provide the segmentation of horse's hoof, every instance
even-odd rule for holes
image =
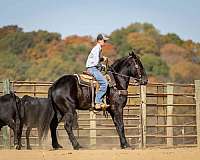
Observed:
[[[15,149],[20,150],[21,148],[21,146],[19,145],[14,145],[14,147]]]
[[[74,148],[73,146],[74,150],[78,150],[84,147],[82,147],[82,146],[78,144],[78,146],[77,144]]]
[[[32,150],[32,148],[31,147],[27,147],[27,150]]]
[[[24,147],[26,146],[21,144],[21,145],[19,146]]]
[[[55,145],[57,146],[53,146],[54,151],[55,150],[58,150],[62,148],[64,148],[59,144]]]
[[[132,150],[132,148],[131,147],[128,147],[124,148],[124,150]]]
[[[128,143],[122,146],[121,145],[121,149],[129,149],[130,147],[130,145]]]
[[[57,147],[58,148],[63,148],[59,143]]]

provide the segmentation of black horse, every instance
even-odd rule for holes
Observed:
[[[5,94],[7,95],[0,96],[0,132],[2,127],[7,125],[13,130],[14,134],[14,145],[15,149],[21,149],[21,143],[22,125],[22,118],[21,116],[23,111],[22,111],[21,107],[21,103],[20,98],[13,93],[12,92],[9,94]]]
[[[50,126],[52,141],[52,145],[54,149],[62,148],[62,146],[58,144],[56,133],[56,129],[63,116],[66,117],[65,121],[64,126],[68,134],[70,140],[74,149],[78,149],[81,148],[77,140],[72,131],[73,122],[76,118],[77,114],[75,109],[83,110],[87,110],[91,108],[92,97],[91,88],[86,86],[80,85],[78,81],[77,76],[73,75],[64,75],[55,82],[49,89],[48,93],[48,97],[53,108],[56,113],[48,118],[52,119]],[[131,80],[135,80],[138,84],[143,85],[147,84],[148,81],[147,76],[140,60],[137,55],[132,52],[126,57],[120,59],[115,62],[109,67],[108,72],[110,75],[114,77],[116,83],[116,87],[108,87],[106,95],[106,102],[111,106],[106,109],[110,114],[116,127],[117,131],[119,135],[121,147],[122,149],[130,147],[126,139],[124,130],[123,115],[123,109],[126,104],[127,100],[127,90],[130,78]]]
[[[31,149],[29,138],[32,128],[37,128],[38,132],[39,142],[39,146],[41,147],[42,140],[45,139],[48,133],[42,131],[49,131],[47,130],[42,130],[43,123],[45,123],[45,127],[46,125],[48,130],[50,123],[49,121],[49,125],[46,122],[46,118],[48,118],[44,115],[49,114],[54,114],[54,109],[53,111],[52,107],[49,107],[49,102],[48,98],[31,97],[31,96],[26,95],[21,98],[21,105],[24,111],[23,119],[22,120],[22,124],[26,126],[26,139],[27,149]]]

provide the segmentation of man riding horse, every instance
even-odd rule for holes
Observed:
[[[139,85],[143,85],[147,84],[148,80],[145,70],[139,58],[133,51],[128,55],[117,60],[111,65],[108,68],[108,74],[114,79],[115,85],[107,87],[108,83],[97,68],[100,61],[101,49],[106,39],[102,34],[97,37],[97,44],[92,50],[89,56],[86,65],[89,72],[99,81],[101,86],[100,90],[97,94],[96,99],[96,108],[101,108],[103,96],[106,92],[106,103],[110,105],[105,109],[110,115],[115,125],[120,141],[120,145],[122,149],[130,147],[126,139],[123,118],[123,109],[126,105],[128,92],[127,93],[128,86],[131,81],[135,82]],[[63,148],[58,142],[56,129],[59,123],[65,115],[64,126],[74,149],[78,149],[82,147],[78,142],[72,130],[74,117],[77,115],[76,110],[90,110],[92,106],[93,98],[93,90],[91,85],[85,85],[80,82],[80,78],[75,74],[69,74],[61,77],[53,83],[48,92],[48,98],[50,103],[50,107],[55,111],[46,115],[46,124],[51,120],[50,126],[52,141],[52,147],[55,149]],[[41,128],[48,129],[47,124]]]
[[[108,83],[105,77],[102,75],[101,70],[102,66],[101,63],[102,61],[106,61],[107,57],[102,56],[102,47],[108,39],[108,38],[104,36],[101,34],[100,33],[97,37],[97,42],[96,46],[92,49],[87,59],[86,65],[87,69],[87,73],[88,71],[98,82],[100,86],[100,87],[97,93],[96,92],[95,103],[95,109],[100,109],[104,107],[106,105],[104,104],[103,103],[103,98],[106,93],[107,89]]]

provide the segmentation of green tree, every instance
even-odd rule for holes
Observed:
[[[22,61],[18,56],[10,53],[2,52],[0,54],[0,80],[8,78],[12,80],[26,80],[26,71],[30,66],[31,65],[30,63],[26,61]]]
[[[130,33],[127,37],[128,44],[133,48],[137,50],[135,51],[138,51],[138,54],[158,54],[159,50],[156,42],[153,38],[142,33]]]
[[[161,35],[161,42],[162,44],[171,43],[181,46],[183,43],[184,42],[177,34],[173,33],[169,33],[165,35]]]
[[[162,61],[160,57],[154,55],[150,55],[144,54],[146,55],[143,55],[141,59],[144,65],[144,69],[145,68],[148,75],[161,76],[168,76],[169,70],[169,68],[164,61]]]
[[[147,43],[150,41],[154,46],[153,46],[155,50],[151,51],[152,52],[156,54],[158,52],[159,48],[159,32],[152,24],[148,23],[134,23],[129,25],[125,28],[118,29],[112,32],[110,36],[111,38],[111,43],[116,46],[117,52],[118,52],[118,56],[121,57],[125,56],[130,50],[135,49],[147,48],[148,47]],[[134,40],[135,37],[133,35],[142,35],[139,37],[141,37],[140,39],[136,39]],[[149,48],[152,47],[151,45]],[[148,42],[144,42],[147,41],[149,41]],[[142,45],[145,44],[145,46]],[[132,36],[130,37],[131,34]],[[139,36],[136,37],[138,38]],[[137,44],[132,44],[135,43]],[[140,44],[141,43],[143,44]]]

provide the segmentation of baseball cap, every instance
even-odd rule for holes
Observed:
[[[97,42],[98,40],[102,40],[106,41],[110,38],[104,36],[103,34],[98,34],[97,38]]]

